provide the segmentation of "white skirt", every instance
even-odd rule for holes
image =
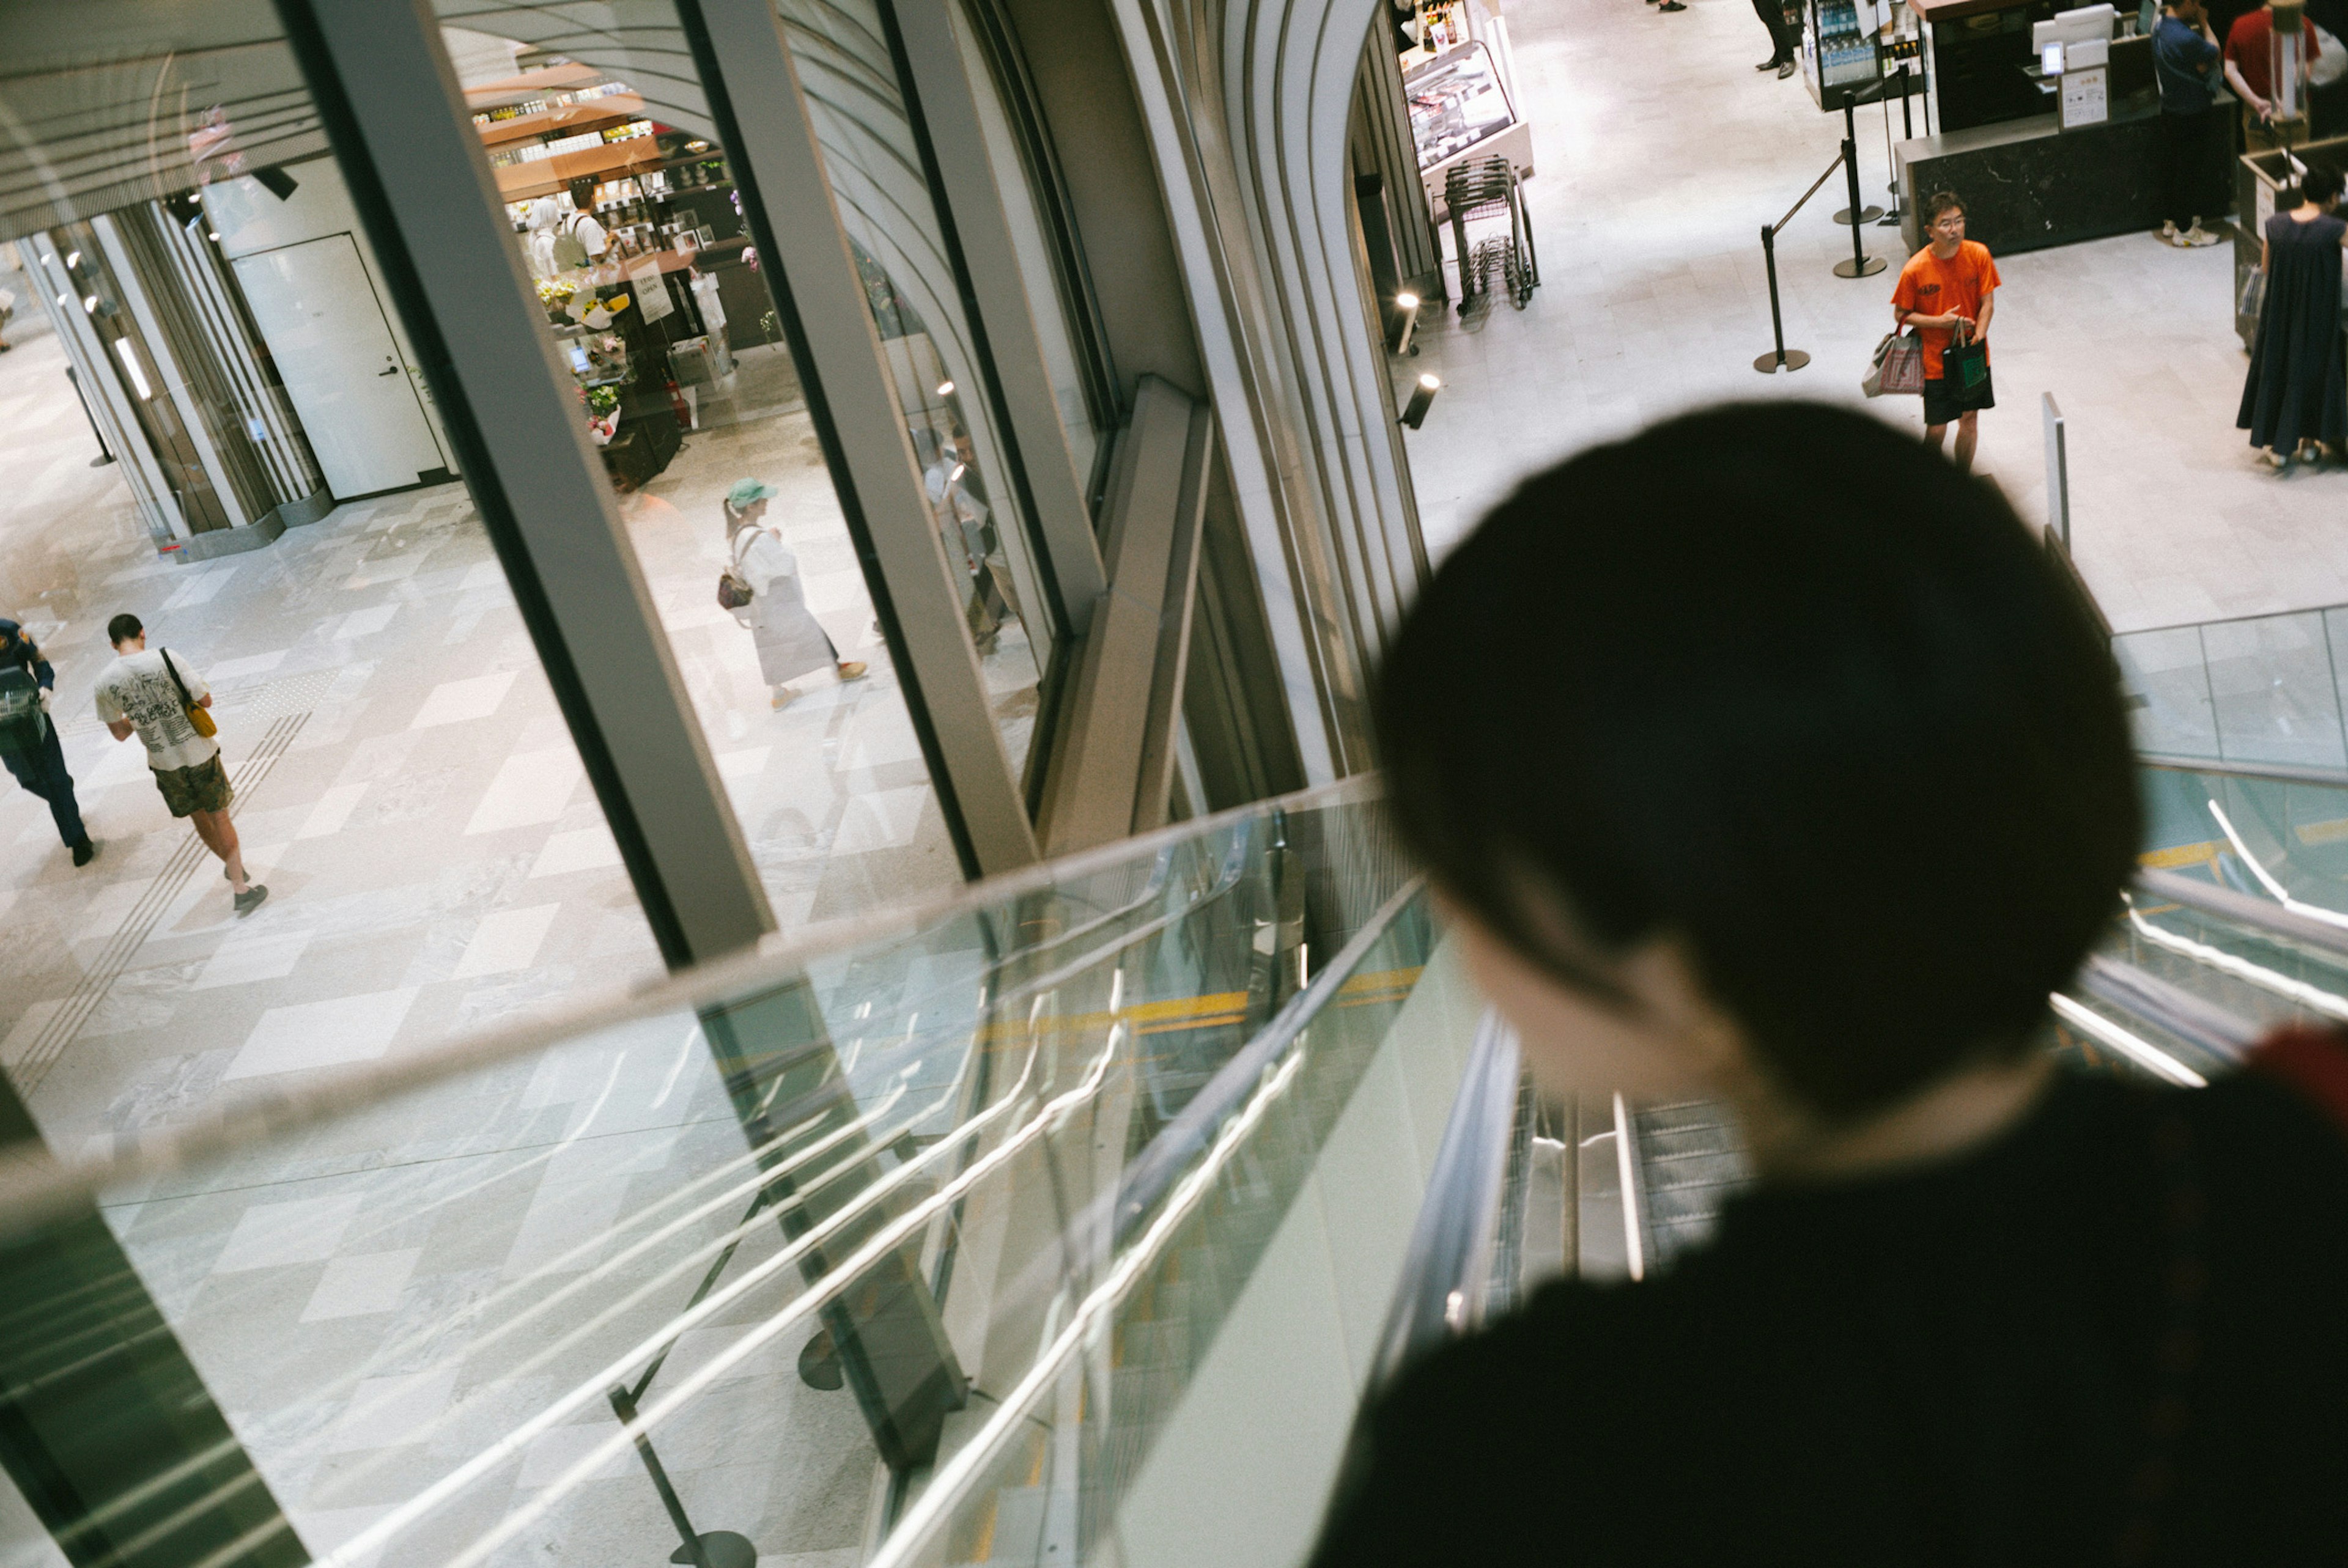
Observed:
[[[806,607],[797,577],[782,576],[770,580],[766,589],[758,593],[747,609],[763,681],[769,686],[782,685],[798,677],[833,664],[837,661],[832,643],[818,620]]]

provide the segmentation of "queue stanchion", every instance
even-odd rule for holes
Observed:
[[[1756,358],[1753,368],[1763,374],[1797,371],[1810,363],[1809,354],[1785,347],[1780,298],[1775,253],[1775,239],[1834,173],[1849,160],[1849,148],[1848,142],[1837,157],[1776,224],[1762,226],[1761,232],[1769,293],[1775,346],[1772,352]]]
[[[1851,172],[1849,185],[1849,206],[1835,214],[1835,221],[1854,227],[1873,221],[1882,215],[1882,209],[1871,206],[1863,206],[1857,173],[1854,96],[1846,91],[1841,97],[1846,125],[1845,145],[1848,164]]]
[[[1755,371],[1767,374],[1797,371],[1809,364],[1810,356],[1806,351],[1787,349],[1785,342],[1774,242],[1776,231],[1771,225],[1762,225],[1760,232],[1764,250],[1775,347],[1773,352],[1758,356],[1754,362]]]
[[[1846,123],[1846,137],[1843,143],[1841,160],[1846,170],[1850,210],[1862,216],[1850,225],[1853,256],[1849,261],[1838,261],[1833,268],[1837,276],[1848,279],[1860,279],[1884,271],[1884,259],[1868,256],[1863,250],[1862,225],[1880,214],[1879,209],[1863,209],[1857,169],[1855,136],[1855,116],[1851,96],[1845,94],[1843,103]]]

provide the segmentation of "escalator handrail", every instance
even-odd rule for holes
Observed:
[[[1150,1165],[1148,1227],[1135,1243],[1112,1257],[1103,1277],[1076,1304],[1051,1340],[975,1433],[935,1471],[928,1485],[868,1560],[867,1568],[903,1568],[986,1474],[986,1466],[1051,1384],[1098,1333],[1151,1262],[1165,1250],[1179,1225],[1211,1193],[1214,1176],[1246,1143],[1257,1121],[1290,1084],[1306,1057],[1293,1049],[1307,1026],[1336,995],[1394,922],[1426,889],[1426,877],[1416,874],[1371,917],[1324,968],[1286,1003],[1261,1035],[1230,1061],[1144,1151],[1128,1172]],[[1153,1152],[1181,1154],[1182,1163],[1169,1168],[1150,1159]],[[1129,1177],[1117,1196],[1117,1218],[1126,1217],[1125,1197],[1135,1190]],[[1095,1207],[1076,1223],[1084,1226],[1098,1211]],[[1192,1119],[1192,1107],[1215,1108]]]
[[[2196,758],[2177,754],[2139,753],[2137,759],[2141,765],[2157,770],[2250,778],[2348,789],[2348,770],[2271,763]]]
[[[2139,869],[2137,881],[2143,893],[2159,900],[2178,904],[2250,927],[2264,936],[2316,948],[2333,958],[2348,960],[2348,931],[2234,889],[2168,871]]]
[[[1509,1149],[1522,1087],[1521,1056],[1517,1033],[1488,1008],[1478,1021],[1471,1052],[1433,1162],[1395,1295],[1380,1337],[1368,1386],[1380,1389],[1419,1356],[1478,1322],[1491,1276],[1493,1249]]]
[[[1227,1061],[1128,1165],[1116,1193],[1112,1235],[1121,1244],[1210,1143],[1222,1122],[1249,1100],[1268,1067],[1284,1054],[1322,1008],[1348,979],[1362,958],[1426,886],[1424,875],[1413,875],[1370,917],[1325,967],[1283,1005],[1261,1033]]]
[[[966,886],[946,897],[860,917],[826,923],[675,974],[647,978],[555,1010],[476,1031],[406,1055],[358,1065],[300,1084],[258,1088],[197,1124],[118,1136],[103,1153],[61,1160],[34,1141],[0,1150],[0,1239],[69,1212],[112,1185],[169,1173],[241,1147],[335,1120],[391,1098],[616,1026],[675,1012],[703,1010],[798,982],[813,961],[1007,902],[1255,817],[1373,802],[1381,793],[1376,775],[1365,774],[1193,820]]]
[[[2261,1033],[2258,1026],[2235,1013],[2137,967],[2100,954],[2090,958],[2076,979],[2076,989],[2225,1061],[2239,1062]]]

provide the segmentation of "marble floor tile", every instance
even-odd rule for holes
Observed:
[[[395,1310],[423,1252],[419,1247],[333,1256],[301,1315],[301,1321],[307,1323],[345,1317],[379,1315]]]
[[[561,906],[558,903],[500,910],[483,917],[449,978],[459,979],[530,968]]]
[[[261,1015],[222,1077],[233,1080],[380,1058],[388,1048],[417,996],[414,988],[402,989],[271,1009]]]
[[[210,1272],[221,1275],[324,1260],[335,1255],[345,1231],[360,1207],[364,1195],[355,1192],[344,1194],[254,1204],[245,1209]]]
[[[517,673],[510,671],[445,682],[434,688],[408,726],[413,730],[487,718],[496,712],[512,686]]]

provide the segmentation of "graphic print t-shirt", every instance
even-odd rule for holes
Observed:
[[[1954,257],[1943,262],[1929,245],[1916,252],[1904,266],[1892,299],[1894,305],[1914,313],[1939,316],[1955,312],[1977,322],[1983,299],[1999,285],[2000,278],[1986,245],[1965,240]],[[1943,374],[1942,354],[1952,339],[1953,328],[1918,328],[1927,379],[1940,379]]]
[[[178,686],[165,667],[163,651],[151,649],[117,659],[100,676],[96,686],[96,710],[101,721],[110,723],[129,719],[147,750],[149,767],[160,773],[201,765],[220,752],[216,740],[198,734],[186,717]],[[174,655],[172,663],[191,701],[201,702],[210,691],[191,666]]]

